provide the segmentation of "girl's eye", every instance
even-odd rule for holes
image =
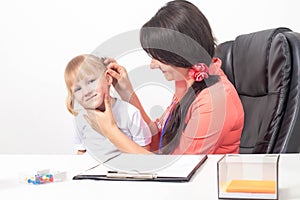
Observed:
[[[96,80],[94,79],[90,79],[92,80],[89,80],[88,84],[89,82],[89,84],[94,82]]]
[[[82,88],[78,87],[74,89],[74,92],[77,92]]]

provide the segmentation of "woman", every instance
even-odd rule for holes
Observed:
[[[145,112],[131,85],[125,68],[115,63],[110,63],[108,73],[117,80],[115,88],[122,98],[137,107],[141,112],[144,119],[149,125],[153,134],[152,151],[167,154],[215,154],[238,153],[241,133],[243,128],[244,114],[241,102],[235,89],[221,69],[221,59],[213,58],[215,47],[215,41],[208,21],[198,8],[188,1],[175,0],[168,3],[157,12],[142,28],[140,34],[141,45],[152,59],[150,66],[153,69],[160,69],[168,81],[175,81],[175,93],[172,102],[160,119],[153,123]],[[123,152],[132,153],[150,153],[125,137],[117,127],[111,112],[110,101],[105,99],[106,108],[105,112],[89,111],[87,119],[92,127],[103,134]]]

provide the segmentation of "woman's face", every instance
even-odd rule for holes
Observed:
[[[167,65],[155,59],[152,59],[151,61],[150,68],[153,69],[160,69],[164,75],[167,80],[169,81],[174,80],[178,81],[179,80],[187,80],[188,78],[188,69],[186,68],[176,67],[169,65]]]
[[[105,75],[93,74],[89,74],[91,75],[87,75],[80,79],[76,81],[74,85],[72,90],[74,95],[75,100],[83,107],[86,109],[95,109],[99,108],[101,109],[103,107],[104,95],[110,93],[108,93],[109,89],[109,84],[106,80]]]

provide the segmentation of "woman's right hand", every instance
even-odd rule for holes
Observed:
[[[114,81],[113,80],[113,85],[115,89],[123,100],[129,102],[130,99],[134,91],[133,87],[129,79],[128,74],[125,68],[117,63],[115,62],[110,62],[110,63],[107,67],[107,73],[113,77]]]
[[[133,105],[137,108],[138,108],[145,122],[148,124],[152,134],[157,134],[158,130],[155,124],[154,127],[151,119],[147,114],[144,109],[140,101],[137,96],[129,79],[128,74],[125,68],[117,63],[115,60],[111,59],[108,65],[107,66],[107,73],[111,76],[112,76],[114,80],[113,83],[115,89],[123,100]]]

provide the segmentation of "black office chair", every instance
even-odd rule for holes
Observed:
[[[275,28],[238,36],[235,40],[226,42],[218,45],[215,55],[223,61],[222,68],[229,79],[236,88],[242,102],[245,113],[245,121],[240,144],[240,153],[283,153],[300,152],[300,114],[299,110],[300,102],[300,34],[292,31],[287,28]]]

